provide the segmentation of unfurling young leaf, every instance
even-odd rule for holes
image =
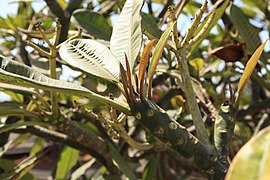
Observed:
[[[149,67],[148,76],[149,80],[148,91],[148,96],[150,99],[151,95],[151,89],[153,77],[159,60],[160,60],[163,50],[170,36],[170,34],[174,27],[175,23],[174,23],[170,25],[162,35],[157,44],[154,50]]]
[[[142,0],[127,0],[121,12],[119,17],[113,27],[113,30],[112,35],[110,41],[110,48],[112,52],[115,56],[122,64],[124,68],[126,67],[125,62],[125,55],[123,54],[126,54],[129,61],[129,63],[131,70],[133,69],[135,61],[140,49],[142,41],[141,22],[141,17],[140,12],[144,1]]]
[[[138,78],[140,85],[140,95],[143,96],[143,88],[144,78],[146,70],[146,68],[148,64],[151,52],[151,49],[154,44],[156,40],[153,40],[149,42],[145,47],[142,54],[139,66],[138,77]]]
[[[238,90],[237,88],[238,95],[236,99],[235,105],[235,109],[237,109],[239,105],[241,96],[246,85],[248,81],[249,80],[252,73],[261,55],[268,40],[266,40],[254,53],[247,63],[246,66],[246,67],[241,77],[238,86]]]
[[[68,40],[61,46],[60,50],[60,54],[61,58],[69,64],[83,71],[101,78],[106,79],[112,82],[118,82],[120,76],[119,63],[122,63],[123,67],[126,68],[126,63],[124,54],[126,54],[129,61],[129,66],[133,69],[135,61],[140,49],[142,41],[141,22],[141,18],[140,11],[142,7],[143,0],[127,0],[119,17],[114,25],[110,42],[110,49],[104,45],[96,41],[88,39],[78,40]]]

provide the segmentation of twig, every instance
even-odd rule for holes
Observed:
[[[51,55],[49,53],[42,49],[40,47],[28,40],[26,41],[26,45],[30,46],[37,51],[42,55],[46,57],[49,57]]]
[[[188,105],[190,113],[191,113],[194,124],[196,128],[196,132],[199,140],[200,140],[207,145],[210,145],[210,143],[205,126],[204,125],[200,110],[198,104],[196,100],[196,95],[193,88],[192,84],[192,80],[190,75],[186,57],[186,50],[189,45],[188,41],[192,38],[192,36],[199,24],[203,14],[207,7],[207,1],[205,1],[200,10],[196,16],[192,24],[189,28],[187,33],[183,41],[179,44],[177,28],[174,28],[174,40],[177,48],[176,57],[179,65],[179,69],[182,79],[184,87]],[[175,17],[174,12],[172,10],[171,13],[170,17]],[[174,18],[171,20],[176,21],[176,19]]]
[[[203,14],[205,11],[207,7],[208,1],[204,1],[204,2],[198,13],[196,15],[193,21],[193,22],[190,27],[189,27],[187,32],[182,42],[181,43],[181,48],[183,48],[188,45],[189,40],[191,39],[199,24]]]

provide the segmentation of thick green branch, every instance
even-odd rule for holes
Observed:
[[[198,104],[196,100],[196,95],[193,88],[192,83],[191,77],[188,69],[187,60],[186,60],[183,55],[182,57],[178,57],[179,70],[181,73],[182,80],[184,85],[185,92],[190,113],[191,113],[196,130],[198,138],[199,139],[200,139],[203,143],[210,144],[210,142],[208,138],[207,132],[202,119],[201,112],[200,112]]]
[[[107,167],[111,168],[110,170],[114,172],[114,174],[117,174],[119,172],[115,165],[113,164],[111,155],[109,154],[109,150],[107,144],[103,139],[88,131],[87,131],[81,127],[75,122],[67,119],[63,119],[62,123],[59,124],[59,129],[64,133],[70,138],[84,146],[90,148],[103,155],[104,158],[106,159]]]
[[[161,109],[155,104],[152,101],[136,102],[133,111],[132,109],[133,114],[141,125],[155,137],[156,137],[164,143],[169,147],[173,149],[186,158],[192,159],[198,167],[199,167],[211,176],[219,179],[224,177],[226,170],[226,168],[219,162],[218,155],[215,149],[212,145],[206,145],[187,131],[187,129],[169,117],[168,114]]]

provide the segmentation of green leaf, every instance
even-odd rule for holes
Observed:
[[[261,55],[268,40],[266,40],[254,53],[247,63],[244,71],[241,77],[238,86],[238,90],[237,88],[238,95],[235,104],[235,108],[237,109],[239,105],[240,99],[244,89],[254,69],[255,68],[258,61]]]
[[[261,43],[258,33],[259,33],[258,29],[249,23],[249,19],[240,8],[234,5],[231,5],[229,16],[234,26],[239,33],[243,39],[250,53],[254,52]]]
[[[14,168],[10,169],[9,170],[5,172],[0,174],[0,179],[20,179],[29,172],[29,171],[39,160],[41,158],[47,153],[47,150],[45,150],[33,155],[26,158],[16,166]]]
[[[191,60],[190,59],[189,64],[194,67],[197,71],[199,71],[203,68],[204,64],[204,60],[201,58],[196,58]]]
[[[240,150],[234,158],[231,164],[228,172],[226,176],[226,180],[250,179],[259,179],[261,180],[266,179],[264,180],[270,179],[270,127],[268,127],[262,130],[245,144]]]
[[[44,126],[48,126],[48,123],[32,121],[27,121],[29,122],[21,122],[10,124],[6,124],[1,126],[0,129],[0,133],[1,133],[14,129],[24,126],[32,126],[37,125]]]
[[[17,93],[20,93],[24,95],[25,96],[29,95],[27,94],[33,95],[38,98],[38,99],[42,101],[42,105],[49,111],[50,109],[49,105],[50,106],[48,102],[44,100],[44,97],[35,90],[31,88],[24,87],[10,84],[0,82],[0,91],[2,91],[4,92],[13,98],[17,97]]]
[[[67,176],[69,172],[74,165],[76,165],[79,155],[79,151],[67,146],[66,146],[61,153],[60,158],[57,164],[56,176],[54,177],[57,179],[67,179]]]
[[[0,158],[7,152],[10,146],[13,142],[15,140],[9,140],[7,143],[0,147]],[[1,170],[1,165],[0,168]]]
[[[153,77],[154,76],[157,65],[160,59],[164,48],[170,36],[170,34],[175,24],[176,23],[174,23],[170,25],[162,35],[157,44],[155,47],[150,63],[148,73],[148,77],[149,81],[148,86],[148,94],[150,97],[151,91],[151,89]]]
[[[146,180],[155,179],[155,176],[157,168],[157,161],[155,157],[153,157],[153,159],[152,157],[146,165],[143,172],[142,176],[142,180]]]
[[[87,10],[76,10],[73,14],[71,21],[73,22],[88,33],[96,38],[104,39],[105,40],[109,41],[112,33],[112,28],[104,17],[100,14]]]
[[[65,0],[57,0],[57,2],[63,9],[67,7],[68,4],[67,3]]]
[[[115,164],[116,164],[120,171],[121,171],[131,180],[135,180],[137,179],[134,173],[130,168],[123,158],[115,148],[112,144],[108,143],[109,150],[111,154]]]
[[[156,38],[160,38],[161,34],[162,34],[161,29],[160,31],[157,25],[157,21],[158,22],[156,18],[153,15],[142,12],[141,14],[142,18],[142,29],[145,30],[154,37]]]
[[[96,41],[88,39],[74,39],[76,40],[67,41],[62,45],[59,51],[61,58],[69,64],[79,69],[88,73],[107,80],[114,82],[118,82],[120,73],[119,72],[119,61],[114,56],[110,50],[104,45]]]
[[[43,145],[45,142],[46,141],[42,138],[37,138],[35,141],[35,142],[32,148],[31,147],[30,155],[33,155],[37,153],[42,150],[43,146]]]
[[[113,30],[110,42],[110,48],[113,53],[118,60],[122,63],[123,67],[126,67],[125,58],[124,54],[126,54],[128,58],[130,65],[131,69],[133,69],[138,53],[139,53],[142,41],[141,22],[141,17],[140,12],[144,1],[142,0],[127,0],[121,12],[119,17],[113,27]]]
[[[0,55],[0,82],[3,82],[15,85],[20,85],[20,86],[36,88],[50,91],[54,92],[65,93],[74,95],[78,95],[86,97],[92,100],[95,100],[104,104],[107,104],[127,114],[130,114],[130,110],[126,107],[117,102],[110,99],[97,94],[80,85],[63,81],[53,79],[46,76],[25,65],[9,59],[5,57]]]

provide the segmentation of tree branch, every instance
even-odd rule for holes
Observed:
[[[79,8],[82,2],[82,0],[70,0],[66,9],[63,9],[56,0],[45,0],[46,3],[49,8],[54,15],[58,18],[59,18],[59,21],[62,26],[61,32],[60,34],[59,43],[60,43],[66,40],[68,35],[70,20],[73,11]]]

